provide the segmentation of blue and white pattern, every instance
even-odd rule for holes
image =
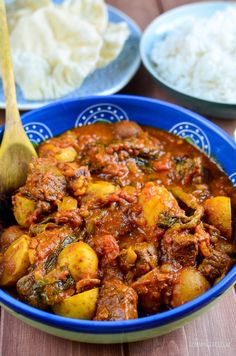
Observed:
[[[88,125],[93,123],[102,122],[112,123],[123,120],[129,120],[127,113],[122,109],[118,106],[113,104],[107,103],[101,103],[103,104],[95,105],[91,106],[86,109],[80,114],[75,123],[75,127],[80,127],[84,125]]]
[[[231,173],[230,177],[229,177],[235,187],[236,187],[236,172],[232,174]]]
[[[38,144],[52,137],[54,136],[49,128],[49,127],[41,122],[31,122],[29,123],[24,125],[24,128],[31,142],[35,144]]]
[[[210,156],[211,152],[211,148],[209,140],[207,136],[202,129],[198,126],[189,122],[182,122],[173,126],[170,130],[170,132],[179,136],[185,139],[190,139],[193,144],[199,148],[209,156]]]

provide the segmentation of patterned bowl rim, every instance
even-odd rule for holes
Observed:
[[[236,264],[222,280],[206,292],[195,299],[187,303],[173,309],[149,316],[131,320],[123,321],[91,321],[68,318],[52,314],[30,306],[14,298],[2,289],[0,289],[0,303],[17,313],[25,316],[25,317],[53,327],[82,333],[105,334],[116,334],[135,331],[146,330],[166,325],[182,319],[197,311],[221,296],[225,292],[236,282]],[[124,101],[124,103],[128,101],[159,105],[176,110],[193,118],[210,129],[216,134],[222,137],[226,144],[230,145],[236,152],[236,144],[228,134],[216,125],[198,114],[174,104],[168,103],[164,101],[129,95],[116,95],[109,98],[118,102]],[[64,107],[69,104],[77,103],[83,101],[99,100],[97,96],[89,96],[81,99],[65,100],[53,103],[23,115],[23,121],[31,116],[33,119],[35,113],[39,113],[51,108],[55,109],[59,106]],[[104,99],[107,103],[109,96],[99,97],[99,99]]]

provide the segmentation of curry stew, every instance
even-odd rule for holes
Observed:
[[[132,122],[123,121],[111,125],[100,123],[74,129],[41,144],[38,148],[39,158],[34,160],[30,166],[27,181],[13,197],[14,216],[18,225],[8,227],[2,233],[0,243],[0,285],[10,290],[15,289],[20,300],[33,306],[68,317],[95,320],[127,320],[173,308],[193,299],[209,289],[225,275],[235,262],[236,250],[233,237],[236,194],[231,182],[218,166],[192,145],[179,137],[153,128],[141,127]]]

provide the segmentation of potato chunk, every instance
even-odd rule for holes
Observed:
[[[172,216],[179,216],[183,215],[183,211],[179,207],[177,202],[173,196],[165,187],[156,185],[155,183],[149,182],[144,187],[139,197],[139,203],[142,207],[144,217],[147,222],[149,226],[153,226],[158,223],[160,217],[165,215]]]
[[[77,204],[78,206],[77,200],[69,196],[65,196],[67,197],[64,197],[62,201],[58,203],[58,211],[69,211],[77,209]]]
[[[137,123],[124,120],[125,121],[115,122],[117,123],[113,124],[112,129],[111,129],[115,139],[127,139],[129,138],[138,136],[143,133],[143,131],[139,125]]]
[[[17,225],[13,225],[5,229],[2,234],[0,240],[0,250],[1,252],[5,252],[10,245],[16,240],[21,237],[24,233],[25,232],[23,228]]]
[[[34,201],[22,196],[17,194],[14,199],[14,215],[16,220],[18,224],[24,227],[26,227],[28,226],[27,219],[34,211],[36,205]]]
[[[72,147],[66,147],[68,148],[63,148],[60,153],[59,153],[54,157],[60,162],[73,162],[75,159],[77,155],[77,154],[76,150]]]
[[[77,281],[84,278],[90,278],[95,277],[97,272],[98,266],[98,259],[96,254],[94,250],[86,243],[81,241],[72,243],[66,247],[61,252],[58,257],[58,265],[61,267],[66,266],[69,270],[74,280]]]
[[[106,197],[107,195],[112,194],[118,189],[112,184],[112,183],[104,181],[96,181],[98,182],[89,183],[87,189],[87,193],[90,194],[94,195],[98,198],[101,199]]]
[[[191,267],[188,268],[183,268],[179,273],[178,279],[176,284],[174,285],[171,303],[171,307],[176,307],[181,305],[197,297],[208,290],[210,288],[210,284],[206,279],[200,272]]]
[[[0,282],[0,286],[11,286],[15,285],[18,280],[27,273],[27,270],[30,264],[29,259],[29,237],[26,235],[24,235],[18,239],[11,244],[4,254],[1,263],[3,267],[3,270],[1,274]]]
[[[219,197],[214,197],[206,200],[204,204],[206,216],[208,222],[213,225],[220,230],[220,231],[226,238],[231,239],[232,237],[232,220],[231,205],[231,201],[229,197],[221,196],[217,196]]]
[[[75,318],[80,319],[91,320],[95,314],[98,296],[99,288],[95,288],[78,294],[65,299],[60,303],[54,305],[53,308],[54,313],[66,317]]]

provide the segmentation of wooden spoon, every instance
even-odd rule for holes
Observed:
[[[5,129],[0,151],[0,195],[8,195],[18,188],[23,185],[26,179],[29,164],[33,156],[37,157],[36,151],[30,142],[23,128],[19,112],[17,106],[15,86],[14,76],[11,55],[10,42],[8,30],[5,5],[4,0],[0,0],[0,56],[2,73],[2,77],[6,102],[6,110]]]

